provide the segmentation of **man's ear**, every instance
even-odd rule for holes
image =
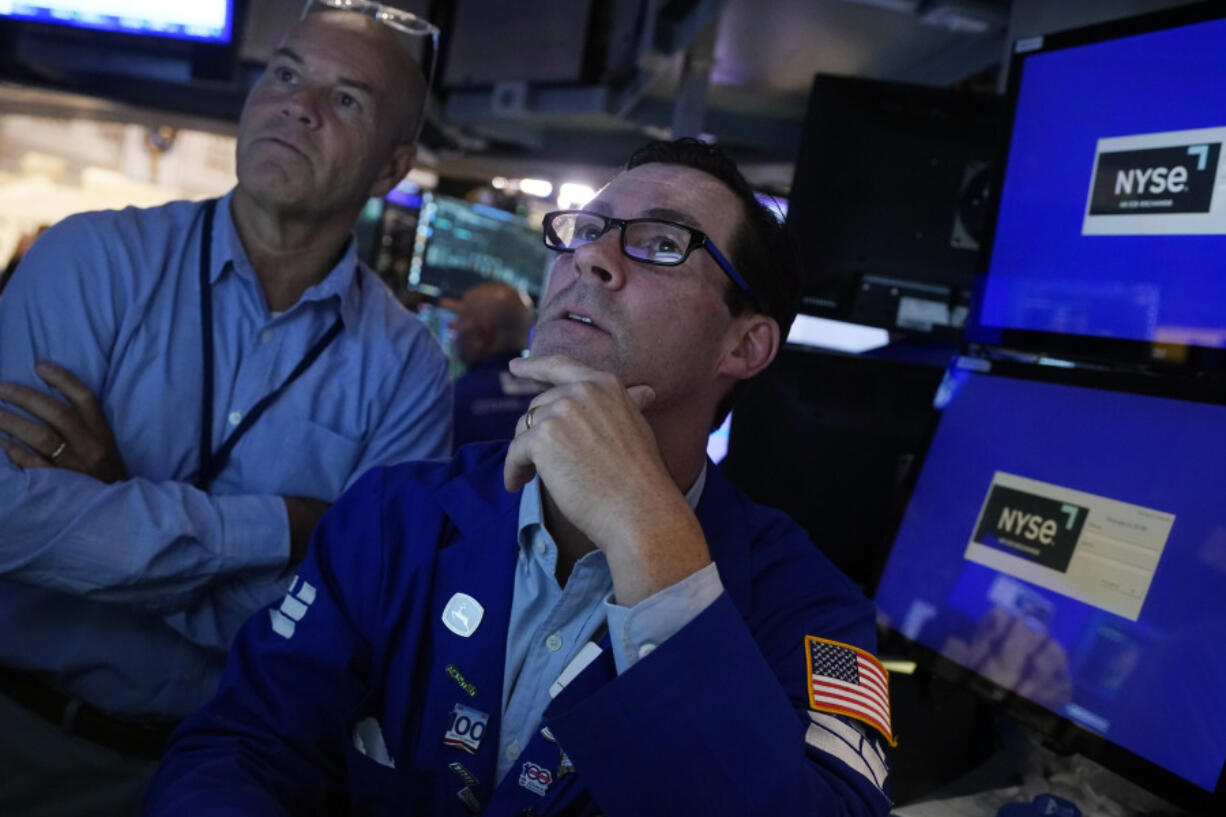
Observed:
[[[734,344],[727,352],[719,367],[719,373],[728,375],[740,380],[750,379],[769,365],[777,354],[781,344],[780,329],[774,319],[759,313],[754,313],[735,319],[734,324],[737,333],[734,337]]]
[[[393,147],[391,156],[382,168],[373,183],[369,194],[370,198],[381,198],[389,192],[407,175],[411,168],[416,155],[416,146],[411,144],[399,144]]]

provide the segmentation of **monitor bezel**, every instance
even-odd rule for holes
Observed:
[[[883,646],[948,681],[963,687],[1000,707],[1004,714],[1039,733],[1047,744],[1060,753],[1079,753],[1157,796],[1181,808],[1209,813],[1226,813],[1226,760],[1212,792],[1007,688],[1001,686],[921,642],[912,639],[879,618],[879,627],[885,634]],[[1086,371],[1007,360],[989,361],[972,358],[955,358],[950,368],[968,370],[973,375],[1029,381],[1226,406],[1226,391],[1205,388],[1205,383],[1195,378],[1166,383],[1132,372],[1106,370]],[[888,565],[915,488],[923,474],[932,439],[944,417],[943,411],[936,414],[920,466],[911,470],[900,498],[894,535],[882,569]],[[880,578],[872,590],[874,604],[880,589]]]
[[[237,27],[236,20],[239,0],[223,0],[226,6],[226,23],[222,36],[210,37],[120,28],[115,28],[13,13],[0,15],[0,22],[6,24],[34,26],[53,31],[73,31],[86,32],[101,36],[123,38],[117,41],[154,43],[179,42],[191,45],[221,47],[231,47],[236,43]]]
[[[1019,96],[1026,66],[1031,59],[1057,51],[1214,20],[1226,19],[1226,6],[1212,0],[1016,41],[1012,50],[1006,96],[1006,132],[1010,135],[1001,145],[993,182],[997,195],[991,197],[987,208],[985,237],[978,261],[965,337],[968,343],[981,346],[1031,352],[1160,376],[1208,372],[1226,373],[1226,348],[1029,330],[983,324],[981,318],[985,290],[989,278],[1000,209],[1000,201],[1008,168]]]
[[[887,626],[892,655],[899,653],[941,678],[968,690],[999,707],[1004,714],[1041,735],[1045,744],[1060,754],[1078,753],[1123,777],[1146,791],[1179,807],[1199,813],[1222,813],[1226,805],[1226,764],[1220,772],[1214,792],[1209,792],[1161,766],[1008,689],[997,684],[925,644],[913,640]]]

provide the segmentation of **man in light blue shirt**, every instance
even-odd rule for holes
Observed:
[[[500,781],[513,766],[535,734],[550,699],[545,693],[575,656],[578,646],[590,641],[604,628],[612,636],[610,646],[618,673],[623,673],[719,597],[722,587],[714,563],[639,603],[633,610],[616,602],[607,558],[602,550],[592,550],[579,557],[562,587],[557,580],[558,546],[544,524],[540,478],[533,478],[523,489],[519,503],[518,550],[504,673],[501,732],[496,776]],[[707,479],[706,464],[684,498],[691,509],[697,509]]]
[[[380,22],[354,12],[312,12],[291,31],[248,98],[237,132],[238,187],[215,203],[176,202],[157,208],[72,216],[43,235],[24,260],[0,301],[0,606],[7,633],[0,641],[0,814],[132,812],[169,728],[214,691],[228,644],[244,618],[284,592],[288,570],[301,559],[318,515],[360,474],[375,465],[447,455],[450,449],[451,395],[445,357],[427,331],[357,259],[351,228],[368,197],[384,195],[410,168],[426,83],[405,48]]]

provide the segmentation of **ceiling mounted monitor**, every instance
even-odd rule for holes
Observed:
[[[34,3],[15,2],[0,0],[0,17],[63,26],[144,36],[225,44],[231,43],[234,27],[234,0],[192,0],[188,2],[163,2],[159,0],[44,0]]]

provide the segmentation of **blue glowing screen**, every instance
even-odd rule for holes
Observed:
[[[1226,194],[1226,20],[1215,20],[1028,56],[1024,61],[994,240],[978,321],[982,326],[1226,348]]]
[[[166,2],[162,0],[44,0],[35,4],[0,0],[0,16],[36,22],[99,30],[168,38],[220,43],[230,43],[233,27],[233,0],[192,0],[188,2]]]
[[[1226,650],[1226,470],[1226,407],[954,371],[951,392],[875,597],[890,628],[1210,792],[1226,763]]]

